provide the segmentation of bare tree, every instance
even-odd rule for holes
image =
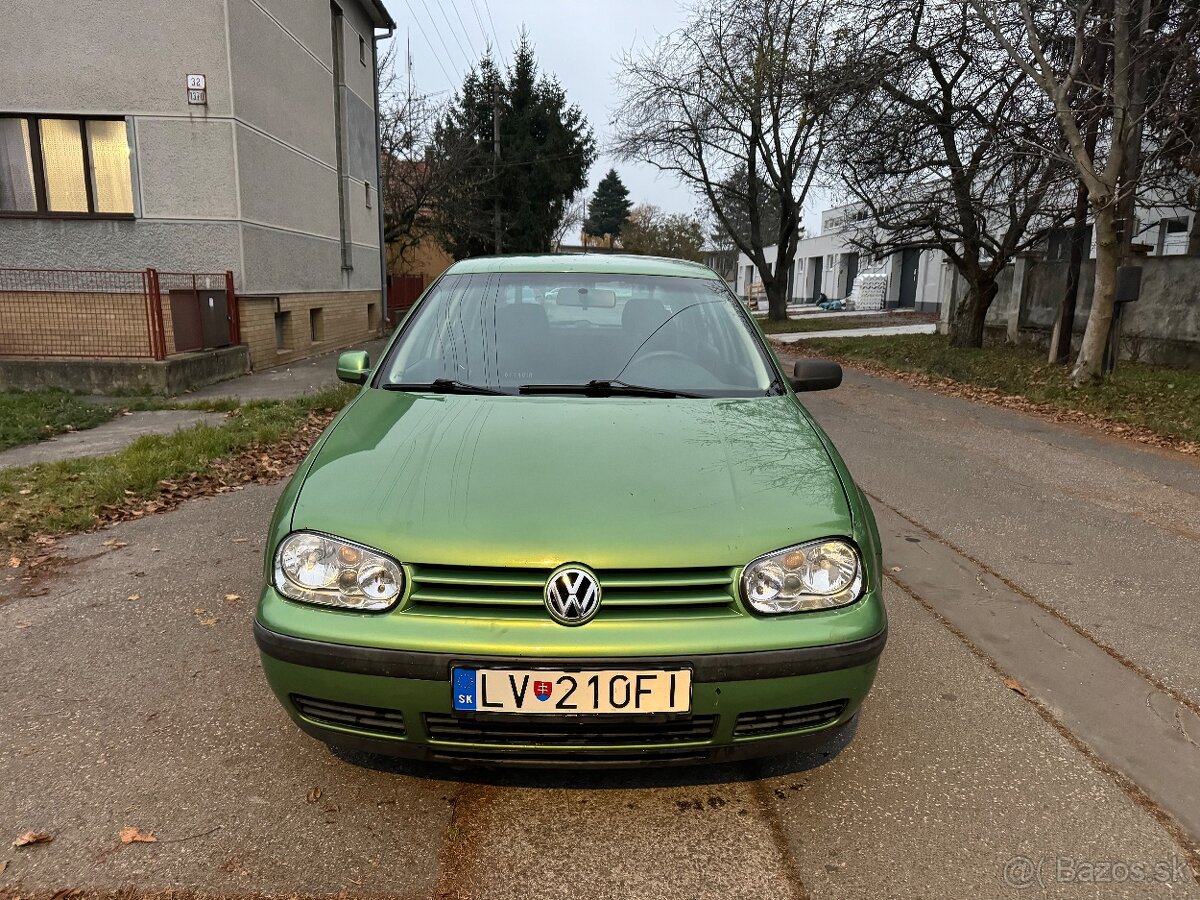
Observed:
[[[625,55],[618,81],[621,103],[615,118],[618,128],[615,151],[625,159],[644,161],[678,177],[704,197],[719,223],[755,265],[766,291],[772,319],[784,319],[804,203],[820,164],[825,140],[832,126],[834,54],[842,52],[828,9],[834,0],[701,0],[692,8],[686,25],[641,53]],[[764,210],[775,210],[777,200],[778,218],[775,229],[765,228]],[[747,228],[733,222],[733,209],[745,212]],[[776,263],[768,262],[765,249],[777,245]]]
[[[1151,92],[1150,67],[1163,40],[1172,43],[1179,32],[1195,29],[1195,0],[969,0],[975,12],[1013,61],[1035,81],[1053,104],[1058,129],[1066,143],[1067,153],[1086,189],[1094,223],[1097,249],[1093,300],[1081,346],[1072,374],[1073,384],[1085,385],[1101,378],[1105,349],[1110,335],[1119,265],[1129,252],[1139,182],[1146,162],[1143,152],[1143,135],[1148,115],[1159,100]],[[1100,46],[1107,59],[1104,84],[1097,90],[1079,90],[1090,48]],[[1188,54],[1178,53],[1158,67],[1154,90],[1164,97],[1176,79],[1175,70],[1186,64]],[[1081,123],[1100,117],[1106,126],[1094,146],[1090,146]]]
[[[1054,126],[1049,104],[1024,70],[1012,67],[989,34],[972,18],[966,0],[954,3],[907,0],[886,8],[848,3],[845,11],[862,23],[860,79],[837,140],[833,167],[868,214],[853,241],[877,257],[908,248],[935,249],[944,253],[964,280],[967,290],[951,322],[951,342],[958,347],[982,347],[986,314],[998,291],[997,278],[1018,252],[1026,248],[1062,218],[1068,168],[1044,147],[1047,125]]]
[[[379,59],[380,107],[380,141],[382,164],[381,200],[384,216],[384,237],[392,262],[402,269],[410,253],[427,238],[436,238],[438,211],[453,188],[456,175],[446,163],[446,157],[435,150],[437,125],[443,113],[442,106],[433,97],[415,92],[396,72],[397,43],[393,42]]]
[[[552,249],[557,250],[566,240],[568,235],[581,228],[587,214],[588,198],[585,191],[579,191],[570,198],[564,208],[563,213],[555,229],[552,240]]]

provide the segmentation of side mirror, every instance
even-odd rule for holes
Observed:
[[[793,375],[789,380],[795,392],[804,392],[831,389],[838,387],[842,380],[842,370],[839,364],[824,360],[806,359],[797,361],[794,366]]]
[[[339,380],[347,383],[361,385],[365,383],[370,371],[370,365],[369,354],[365,351],[348,351],[340,354],[336,364],[336,373]]]

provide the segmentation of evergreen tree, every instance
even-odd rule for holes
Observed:
[[[579,107],[568,103],[564,90],[555,79],[539,74],[532,46],[523,33],[510,68],[503,74],[489,55],[468,75],[439,127],[434,150],[453,171],[464,173],[461,179],[447,188],[445,202],[439,204],[437,230],[444,248],[456,258],[501,253],[547,252],[570,197],[587,185],[587,173],[595,157],[595,143],[591,128]]]
[[[606,176],[600,181],[588,207],[588,215],[582,230],[591,237],[609,237],[610,241],[620,235],[622,227],[628,217],[632,205],[628,198],[629,193],[615,169],[610,169]]]

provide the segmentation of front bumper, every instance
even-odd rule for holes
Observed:
[[[255,622],[255,633],[268,683],[293,720],[307,733],[331,745],[377,753],[446,762],[503,765],[609,766],[714,762],[774,755],[826,743],[851,722],[871,687],[887,636],[886,627],[863,640],[805,648],[678,656],[525,658],[412,651],[334,643],[282,634]],[[522,716],[453,712],[449,671],[462,665],[555,669],[690,667],[693,672],[692,711],[687,715],[615,716]]]

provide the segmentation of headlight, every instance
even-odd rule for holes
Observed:
[[[388,609],[395,604],[403,589],[403,572],[394,560],[359,545],[313,533],[297,532],[284,539],[277,550],[274,571],[275,587],[286,597],[305,602],[351,609],[375,611]]]
[[[862,563],[854,546],[843,540],[832,538],[808,542],[767,554],[749,563],[744,569],[741,582],[743,596],[754,610],[764,613],[782,613],[836,608],[853,602],[859,598],[863,581]]]

